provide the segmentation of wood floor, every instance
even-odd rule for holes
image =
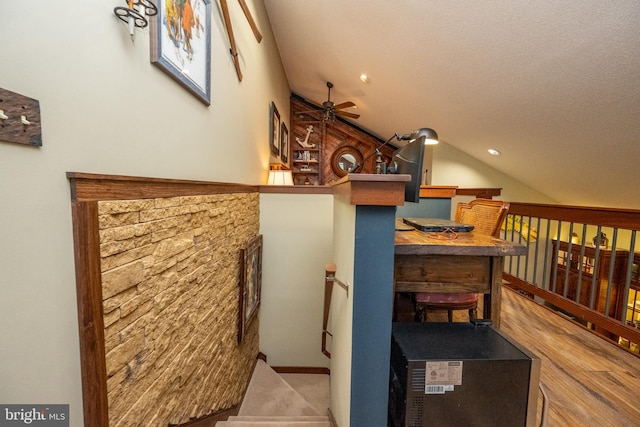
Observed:
[[[640,426],[640,358],[610,344],[578,325],[562,318],[550,310],[535,303],[507,288],[503,288],[501,329],[541,359],[541,382],[546,390],[549,399],[548,426]]]

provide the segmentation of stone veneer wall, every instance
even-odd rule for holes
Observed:
[[[259,193],[233,193],[207,196],[187,196],[157,199],[102,201],[98,203],[109,423],[113,426],[126,426],[179,424],[239,404],[258,352],[258,319],[254,320],[241,344],[237,342],[239,301],[240,251],[259,231]]]

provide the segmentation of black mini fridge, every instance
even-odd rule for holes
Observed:
[[[391,359],[389,401],[389,425],[393,427],[460,426],[503,426],[507,427],[536,425],[540,361],[537,357],[488,322],[473,323],[394,323],[392,329]]]

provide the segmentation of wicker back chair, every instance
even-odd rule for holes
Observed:
[[[455,215],[455,221],[473,225],[476,233],[498,237],[502,225],[507,215],[511,203],[498,200],[482,199],[476,199],[468,203],[458,203]]]
[[[456,208],[455,221],[475,226],[472,232],[491,236],[498,237],[502,225],[507,215],[510,204],[501,200],[476,199],[468,203],[459,203]],[[469,316],[470,320],[477,318],[478,294],[470,293],[438,293],[419,292],[414,295],[416,321],[425,321],[427,310],[447,310],[449,323],[453,321],[453,310],[469,310]]]

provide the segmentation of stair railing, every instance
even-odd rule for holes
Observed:
[[[553,309],[592,330],[600,336],[639,354],[640,340],[640,252],[640,248],[636,248],[636,234],[640,227],[640,210],[615,209],[521,203],[511,202],[509,213],[500,233],[501,238],[525,245],[529,249],[526,256],[510,257],[506,260],[503,278],[508,286],[516,288],[536,301]]]

